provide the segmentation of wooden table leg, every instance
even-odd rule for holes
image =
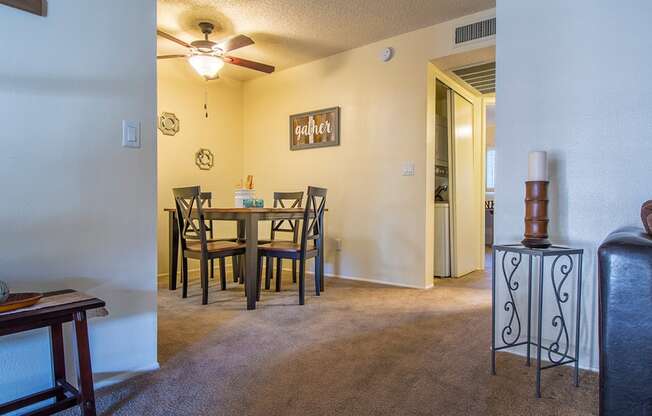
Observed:
[[[247,309],[252,310],[256,308],[257,286],[258,247],[258,226],[259,214],[251,213],[247,215],[245,223],[246,232],[245,275],[245,280],[247,300]]]
[[[244,277],[243,279],[244,271],[244,256],[239,256],[238,259],[237,269],[238,281],[242,284],[244,284]],[[237,237],[240,242],[244,242],[246,238],[245,229],[245,223],[241,220],[237,220]]]
[[[320,288],[321,292],[325,290],[324,275],[324,253],[325,233],[323,213],[319,221],[320,221],[320,230],[319,253],[319,264],[318,268],[319,270]]]
[[[53,372],[54,380],[54,387],[56,387],[59,380],[66,381],[66,376],[64,346],[62,327],[62,323],[57,323],[50,326],[51,347],[52,355]],[[63,391],[57,392],[56,401],[63,401],[66,397]]]
[[[78,380],[80,396],[80,408],[82,416],[95,416],[96,412],[93,381],[87,323],[86,315],[86,311],[74,312],[74,325],[75,329],[78,358]]]
[[[169,215],[169,285],[169,290],[176,290],[177,278],[177,273],[179,245],[179,241],[178,228],[176,218],[176,213],[170,210]]]

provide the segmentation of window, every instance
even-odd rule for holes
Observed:
[[[495,149],[487,149],[486,156],[486,192],[493,192],[495,187]]]

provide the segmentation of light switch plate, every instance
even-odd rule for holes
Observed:
[[[406,162],[404,162],[402,168],[402,176],[414,176],[415,174],[415,163],[410,161]]]
[[[140,127],[140,123],[137,121],[123,120],[122,125],[122,146],[132,148],[140,148],[141,146]]]

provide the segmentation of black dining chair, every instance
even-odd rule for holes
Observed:
[[[202,208],[212,206],[212,192],[201,192],[200,195],[201,196],[200,200],[202,204]],[[214,233],[213,220],[209,220],[205,222],[205,228],[208,234],[208,237],[211,242],[214,238]],[[214,277],[214,259],[210,259],[210,278],[213,279]],[[222,258],[220,260],[220,272],[225,274],[225,268],[222,264],[226,261]]]
[[[206,220],[206,230],[208,234],[209,241],[218,241],[237,242],[238,238],[226,238],[214,239],[214,220]],[[212,192],[201,192],[201,196],[202,208],[206,207],[211,208],[212,206]],[[239,260],[238,256],[231,257],[233,278],[234,282],[238,280],[238,262]],[[221,279],[225,279],[226,273],[226,262],[225,258],[219,258],[220,276]],[[214,279],[214,259],[210,259],[210,278]]]
[[[230,238],[214,239],[214,220],[207,220],[205,223],[205,227],[208,234],[208,241],[222,241],[237,242],[238,238]],[[201,198],[202,208],[206,207],[211,208],[212,206],[212,192],[201,192]],[[238,256],[234,256],[232,259],[233,279],[235,283],[238,279]],[[226,261],[223,257],[219,259],[220,275],[221,278],[226,275]],[[210,278],[214,279],[214,259],[210,259]],[[182,284],[184,279],[183,272],[180,277]]]
[[[299,233],[299,220],[278,220],[271,223],[270,242],[277,241],[277,233],[291,234],[292,242],[297,244]],[[303,200],[304,192],[299,190],[298,192],[274,192],[273,199],[274,197],[273,208],[301,208]],[[269,291],[273,267],[272,263],[274,258],[268,255],[266,262],[266,272],[265,289]],[[281,288],[282,274],[282,258],[276,258],[276,292],[280,292]],[[292,259],[292,271],[293,283],[297,283],[297,260]]]
[[[200,275],[202,287],[202,304],[208,304],[208,291],[209,261],[216,258],[223,259],[227,257],[243,255],[245,251],[245,245],[239,242],[210,240],[207,231],[207,225],[203,210],[206,204],[202,199],[202,194],[199,186],[173,189],[177,213],[179,232],[181,244],[183,285],[182,290],[182,297],[187,298],[188,278],[188,258],[198,259],[200,263]],[[221,289],[226,291],[226,278],[225,273],[220,273]]]
[[[316,296],[320,295],[321,277],[319,273],[320,253],[320,246],[323,234],[322,225],[326,199],[327,189],[315,187],[308,187],[306,207],[302,221],[302,228],[300,236],[300,242],[288,241],[274,241],[258,246],[258,292],[256,296],[260,297],[260,289],[262,277],[262,257],[281,259],[289,259],[299,261],[299,305],[305,305],[305,264],[307,259],[315,258],[315,286]]]

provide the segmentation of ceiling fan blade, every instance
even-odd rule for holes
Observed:
[[[157,56],[157,59],[164,59],[181,58],[186,58],[187,56],[188,55],[177,54],[175,55],[163,55]]]
[[[255,43],[252,39],[245,35],[238,35],[234,37],[225,41],[221,42],[217,45],[223,52],[228,52],[247,46],[251,45]]]
[[[160,30],[157,30],[157,35],[176,43],[182,46],[189,48],[191,48],[191,45],[167,33]]]
[[[266,73],[271,73],[275,71],[275,67],[261,63],[240,58],[229,56],[224,56],[223,58],[225,62],[235,65],[259,71]]]

